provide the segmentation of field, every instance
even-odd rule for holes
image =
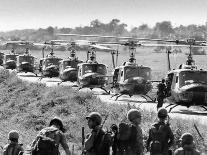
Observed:
[[[1,95],[0,104],[0,134],[2,138],[0,144],[2,147],[7,141],[7,133],[12,129],[17,129],[21,131],[20,142],[24,143],[24,149],[32,141],[39,130],[48,124],[49,120],[54,116],[58,115],[62,118],[66,126],[67,132],[66,131],[67,140],[71,146],[75,144],[75,152],[80,152],[81,144],[81,127],[86,126],[86,132],[90,132],[86,123],[85,116],[92,111],[98,111],[103,115],[109,114],[109,117],[104,126],[105,128],[109,128],[112,123],[116,123],[125,117],[127,111],[130,107],[123,105],[111,105],[101,102],[97,97],[90,93],[81,93],[75,91],[69,87],[60,86],[58,87],[53,87],[49,89],[44,84],[32,84],[19,80],[16,76],[5,71],[1,71],[0,76],[0,97]],[[138,49],[136,55],[137,63],[141,65],[152,67],[153,79],[158,80],[166,75],[167,68],[166,53],[154,53],[152,49]],[[173,148],[178,147],[178,140],[181,134],[185,132],[190,132],[194,135],[196,144],[202,152],[206,151],[204,143],[200,138],[194,128],[192,128],[194,122],[189,120],[183,120],[178,118],[171,121],[171,125],[176,138],[176,144]],[[148,130],[150,126],[156,118],[156,113],[149,111],[143,111],[143,115],[142,128],[145,139],[147,138]],[[111,53],[97,52],[97,60],[98,62],[107,64],[109,68],[109,74],[112,70]],[[177,66],[186,60],[186,54],[178,54],[176,55],[171,55],[172,66]],[[200,56],[194,56],[197,65],[205,69],[206,56]],[[128,59],[128,52],[123,54],[123,50],[119,56],[119,64],[121,64]],[[207,136],[205,133],[206,125],[197,125],[202,135],[206,140]],[[69,52],[56,51],[55,53],[58,57],[65,58]],[[77,54],[79,58],[85,60],[86,56],[86,52],[78,52]],[[32,51],[31,54],[38,58],[41,58],[41,51]]]

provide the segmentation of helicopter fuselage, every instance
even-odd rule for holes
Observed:
[[[69,81],[74,82],[72,81],[77,81],[78,76],[78,72],[77,65],[82,62],[82,61],[75,59],[65,59],[67,60],[62,60],[60,63],[60,73],[59,71],[60,75],[59,76],[62,81]]]
[[[30,55],[19,55],[17,58],[17,68],[18,72],[30,72],[34,73],[35,69],[34,64],[34,57]]]
[[[106,65],[102,64],[94,63],[82,63],[78,65],[78,80],[80,87],[97,88],[103,88],[107,84],[107,80],[106,73],[107,75]]]
[[[114,72],[113,81],[113,86],[115,93],[125,94],[132,95],[145,95],[152,89],[152,85],[150,81],[149,81],[151,78],[151,69],[148,67],[134,65],[132,66],[121,66],[116,68]]]
[[[17,63],[16,65],[17,57],[19,55],[13,54],[6,54],[4,57],[4,61],[3,65],[5,69],[16,69]]]
[[[173,70],[168,73],[167,82],[169,82],[169,85],[167,85],[167,89],[170,91],[168,96],[167,99],[172,103],[188,107],[193,106],[207,106],[207,71],[194,69],[176,69],[178,70]]]

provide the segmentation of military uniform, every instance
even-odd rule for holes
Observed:
[[[3,155],[18,155],[22,153],[23,153],[24,150],[23,149],[21,145],[19,144],[18,143],[19,135],[17,131],[13,130],[9,132],[8,137],[8,138],[11,142],[8,144],[4,146],[3,151]]]
[[[171,147],[173,145],[174,141],[174,136],[172,131],[168,123],[167,125],[164,121],[160,121],[153,124],[149,131],[149,136],[147,140],[147,150],[150,151],[150,155],[169,155],[169,147]],[[162,120],[164,120],[167,116],[167,110],[163,108],[160,108],[158,112],[158,118]],[[160,148],[159,151],[154,149],[158,149],[158,146]],[[154,148],[153,146],[154,144]],[[157,148],[155,148],[156,146]]]
[[[181,137],[181,147],[176,150],[174,154],[175,155],[200,155],[200,152],[197,150],[196,150],[193,140],[193,136],[189,133],[184,133]]]
[[[163,106],[163,102],[166,95],[166,85],[164,83],[164,79],[161,84],[160,82],[157,87],[158,87],[157,96],[157,102],[158,100],[157,109],[158,109]]]
[[[136,142],[133,147],[132,151],[132,155],[143,155],[144,149],[143,140],[143,136],[141,127],[139,125],[141,122],[141,112],[139,110],[135,109],[132,109],[128,111],[127,116],[128,120],[136,127]],[[134,120],[139,119],[139,121],[138,122]]]
[[[87,155],[109,155],[110,153],[110,147],[111,143],[110,142],[110,138],[102,128],[101,124],[102,120],[101,115],[97,112],[91,112],[86,118],[86,119],[91,122],[89,124],[92,122],[92,125],[88,125],[90,126],[88,127],[92,129],[91,133],[88,135],[87,136],[84,145],[84,154]]]
[[[100,126],[97,126],[96,128],[92,130],[92,132],[86,137],[85,146],[84,144],[85,155],[109,155],[110,153],[110,144],[109,140],[107,144],[107,138],[108,138],[104,131],[103,130]]]

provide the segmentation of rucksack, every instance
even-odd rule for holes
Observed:
[[[42,129],[36,139],[33,148],[32,146],[31,155],[59,155],[58,145],[56,143],[54,139],[55,137],[56,131],[58,131],[58,129],[53,127],[49,127]]]
[[[162,153],[163,149],[163,141],[162,143],[163,139],[163,134],[165,125],[159,125],[157,124],[152,127],[154,128],[151,128],[152,140],[151,144],[150,145],[150,152],[155,153]]]
[[[21,147],[23,146],[20,144],[9,144],[4,152],[4,155],[21,155],[23,153]]]
[[[125,151],[129,149],[131,149],[136,145],[137,139],[137,130],[135,126],[129,122],[125,121],[123,122],[122,122],[118,125],[118,129],[114,142],[115,143],[114,146],[119,150]]]

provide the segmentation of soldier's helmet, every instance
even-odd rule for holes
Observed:
[[[10,140],[15,139],[19,139],[19,133],[15,130],[11,130],[8,135],[8,139]]]
[[[86,115],[86,119],[90,119],[96,122],[98,126],[99,125],[100,125],[102,121],[102,117],[101,117],[100,113],[96,112],[91,112],[87,117]]]
[[[193,137],[191,133],[184,133],[181,137],[180,139],[182,144],[187,144],[188,145],[193,144]]]
[[[141,112],[139,110],[135,109],[130,109],[127,114],[127,117],[129,121],[131,121],[137,118],[141,117]]]
[[[168,113],[166,109],[164,108],[162,108],[158,110],[158,117],[161,118],[166,118],[168,115]]]
[[[52,118],[49,124],[49,126],[51,126],[55,124],[59,125],[60,126],[60,130],[63,132],[65,132],[65,129],[63,125],[62,119],[58,117],[54,117],[53,120]]]

